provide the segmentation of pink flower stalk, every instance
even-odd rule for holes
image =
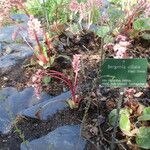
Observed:
[[[79,15],[80,19],[79,17],[79,22],[81,22],[81,20],[87,17],[87,13],[86,4],[84,3],[80,3],[79,8]]]
[[[77,74],[80,69],[79,64],[80,66],[80,59],[82,55],[79,54],[75,54],[74,56],[73,54],[73,58],[72,65],[74,73]]]
[[[80,59],[82,55],[78,54],[77,54],[73,56],[73,59],[72,64],[73,70],[75,74],[74,87],[73,92],[74,90],[74,96],[77,88],[78,80],[77,80],[79,69],[80,71]],[[74,99],[76,99],[75,96]]]
[[[35,40],[37,35],[38,36],[44,35],[43,34],[43,29],[42,31],[40,20],[39,22],[37,18],[33,18],[35,17],[32,15],[31,15],[28,22],[28,31],[30,39],[34,39]],[[36,35],[35,34],[36,32]]]
[[[38,86],[41,86],[42,76],[50,76],[50,77],[58,79],[62,81],[67,84],[70,89],[72,95],[72,99],[76,105],[77,104],[79,103],[79,102],[76,96],[76,93],[78,81],[77,79],[79,70],[81,69],[79,69],[80,59],[81,55],[75,55],[73,56],[73,60],[72,64],[73,70],[75,74],[74,80],[73,83],[69,76],[67,76],[63,73],[53,70],[48,71],[48,72],[45,70],[38,70],[38,71],[35,76],[34,75],[32,79],[33,83],[33,87],[35,88],[35,93],[39,98],[39,92],[41,92],[41,88]]]
[[[38,21],[38,19],[31,15],[29,20],[28,23],[28,31],[30,39],[31,39],[35,40],[38,46],[38,48],[34,50],[37,50],[37,54],[36,56],[39,60],[40,61],[44,64],[43,65],[48,63],[49,61],[49,59],[44,55],[42,46],[39,40],[39,36],[46,36],[46,35],[43,30],[42,30],[40,21]]]
[[[40,95],[42,91],[42,82],[43,74],[42,70],[39,69],[36,73],[32,78],[32,87],[34,87],[36,97],[39,99],[40,99]]]

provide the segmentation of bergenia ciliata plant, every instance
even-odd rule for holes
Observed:
[[[34,86],[36,96],[38,97],[36,98],[40,98],[40,94],[42,90],[42,80],[44,76],[50,76],[52,78],[58,79],[64,82],[69,88],[71,92],[72,97],[71,102],[71,104],[69,100],[70,107],[71,106],[73,108],[78,105],[80,101],[76,95],[77,88],[78,82],[78,75],[80,68],[80,61],[81,55],[79,54],[75,54],[73,57],[72,66],[74,74],[74,78],[73,79],[69,78],[71,77],[64,74],[64,73],[53,70],[45,71],[47,70],[38,70],[34,76],[32,78],[33,88]]]

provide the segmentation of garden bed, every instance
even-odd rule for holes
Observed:
[[[68,5],[72,12],[68,11],[66,17],[70,16],[68,12],[72,13],[73,20],[68,20],[71,18],[65,18],[63,13],[67,10],[68,1],[64,1],[64,5],[53,5],[58,9],[57,13],[51,8],[55,15],[50,17],[51,12],[44,13],[45,17],[49,13],[49,20],[45,20],[41,10],[37,13],[32,4],[31,7],[27,6],[27,13],[25,9],[26,15],[21,16],[16,14],[12,19],[18,23],[4,28],[0,29],[0,63],[0,110],[1,114],[0,119],[2,126],[0,126],[0,150],[26,150],[26,141],[35,150],[38,143],[38,140],[56,135],[56,141],[50,140],[52,149],[55,150],[55,142],[61,145],[56,134],[67,132],[62,141],[62,150],[67,150],[63,146],[66,141],[73,147],[76,145],[75,141],[79,141],[79,150],[91,150],[116,149],[120,150],[127,149],[148,149],[148,143],[149,131],[147,131],[145,145],[137,140],[137,136],[141,127],[149,129],[150,125],[149,116],[149,111],[150,101],[150,40],[142,37],[149,34],[149,29],[144,18],[145,12],[142,8],[147,9],[148,4],[142,2],[141,6],[135,4],[130,5],[136,10],[128,14],[125,7],[123,13],[127,13],[124,20],[122,19],[120,25],[110,18],[118,19],[115,14],[117,12],[123,15],[118,8],[123,7],[121,2],[113,2],[104,4],[95,2],[98,6],[95,7],[93,2],[89,7],[88,1],[84,3],[89,9],[91,16],[85,12],[83,6],[83,12],[79,9],[83,4],[74,0]],[[121,87],[106,87],[101,84],[101,71],[102,63],[106,58],[117,59],[122,59],[145,58],[148,60],[146,80],[146,87],[125,87],[122,95]],[[116,125],[111,122],[111,116],[117,116],[117,109],[120,120],[122,111],[125,119],[124,124],[129,123],[123,129],[120,122]],[[108,8],[108,16],[102,16],[106,19],[100,22],[97,16],[98,11],[94,8]],[[49,32],[41,32],[41,26],[37,27],[40,23],[31,14],[37,15],[41,21],[42,19],[44,29]],[[46,8],[50,7],[48,3],[38,5]],[[108,29],[108,25],[116,27],[114,30]],[[15,37],[15,42],[10,37],[11,33]],[[77,131],[77,136],[69,130]],[[16,8],[21,9],[18,6],[24,7],[16,3]],[[149,117],[143,119],[144,113]],[[68,141],[72,137],[76,140]],[[62,7],[62,13],[58,10]],[[124,101],[119,105],[121,99]],[[56,23],[59,19],[61,23]],[[79,22],[76,20],[79,16]],[[143,26],[140,24],[143,20]],[[36,28],[31,25],[37,25]],[[28,25],[24,22],[28,21]],[[24,28],[28,28],[27,32]],[[48,24],[53,22],[53,25]],[[34,87],[35,93],[33,92]]]

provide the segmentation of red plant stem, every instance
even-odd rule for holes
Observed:
[[[42,48],[37,35],[35,30],[33,30],[36,42],[37,42],[39,49],[40,54],[43,54]]]
[[[51,73],[56,73],[56,74],[61,76],[66,80],[71,80],[65,76],[66,75],[62,73],[54,70],[50,70]]]
[[[63,81],[70,87],[72,86],[72,84],[70,80],[67,80],[63,78],[58,76],[57,74],[51,73],[47,73],[45,74],[51,76],[55,77],[55,76],[59,78],[59,79]]]
[[[69,88],[74,90],[72,82],[68,79],[64,79],[63,77],[59,77],[57,74],[51,73],[48,75],[52,76],[56,77],[55,76],[59,78],[61,80],[65,82],[69,87]]]
[[[45,73],[45,74],[57,79],[61,80],[66,83],[69,87],[71,91],[72,98],[75,103],[77,102],[76,97],[75,95],[77,82],[73,85],[70,80],[71,79],[66,78],[64,74],[54,70],[49,70],[53,72],[54,73]],[[59,77],[60,76],[62,77]]]
[[[135,17],[139,14],[137,12],[143,7],[144,3],[143,1],[141,4],[141,5],[135,7],[135,8],[130,16],[128,16],[128,20],[126,24],[129,24],[133,22]]]
[[[58,75],[47,74],[50,76],[57,79],[61,80],[67,84],[69,86],[71,93],[73,101],[76,102],[75,93],[73,85],[62,78],[57,76]]]
[[[51,45],[48,37],[46,33],[45,35],[46,41],[46,43],[48,47],[48,49],[51,49]]]
[[[39,48],[40,54],[43,54],[42,48],[37,35],[35,30],[33,30],[36,42],[37,42]],[[20,5],[25,12],[25,13],[29,18],[30,16],[28,12],[22,4],[23,3],[19,2],[16,1],[17,4]]]
[[[48,38],[46,33],[45,32],[46,43],[48,47],[48,50],[51,50],[51,47],[50,42]],[[49,57],[50,66],[52,64],[51,57]]]

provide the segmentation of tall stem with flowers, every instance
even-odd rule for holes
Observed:
[[[68,101],[69,104],[71,108],[75,108],[78,107],[80,101],[77,96],[76,94],[77,90],[78,82],[78,75],[80,68],[80,61],[81,55],[77,54],[73,56],[72,66],[74,74],[74,78],[70,78],[70,76],[68,76],[61,72],[53,70],[45,71],[47,70],[38,70],[36,74],[33,76],[32,80],[33,86],[35,89],[35,93],[38,98],[40,98],[40,94],[42,90],[42,78],[45,76],[50,76],[52,78],[58,79],[64,82],[69,88],[71,92],[72,98],[72,99]]]

